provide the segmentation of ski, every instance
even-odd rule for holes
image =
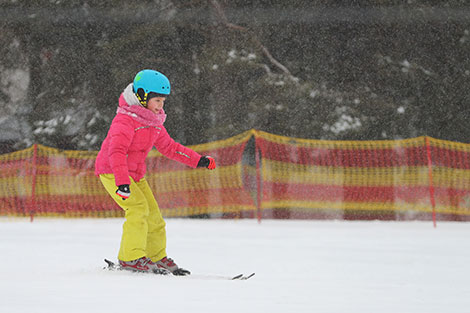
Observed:
[[[184,277],[198,279],[198,278],[205,279],[211,279],[234,280],[247,280],[254,276],[255,272],[250,274],[245,276],[244,274],[239,274],[235,276],[208,275],[199,274],[195,274],[186,276],[177,276],[180,277]],[[104,259],[106,266],[102,269],[113,271],[124,271],[119,264],[116,263],[107,259]],[[162,275],[166,275],[170,274],[170,272],[166,270],[162,270],[162,272],[154,272],[150,273],[146,272],[134,271],[137,273],[147,274]]]
[[[245,276],[242,274],[240,274],[231,278],[231,280],[247,280],[254,276],[255,274],[256,273],[252,273],[249,275]]]

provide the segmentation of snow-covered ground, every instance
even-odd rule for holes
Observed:
[[[331,221],[264,221],[260,224],[253,220],[199,220],[167,219],[168,253],[178,264],[191,270],[194,275],[186,278],[154,276],[102,270],[104,257],[116,259],[123,219],[37,219],[32,223],[22,219],[0,218],[0,312],[10,313],[71,312],[89,313],[96,312],[158,312],[162,313],[221,312],[245,313],[250,312],[330,312],[391,313],[470,312],[470,223],[439,223],[435,230],[430,222],[353,222]],[[257,275],[247,281],[233,281],[218,279],[210,275],[232,275],[255,271]]]

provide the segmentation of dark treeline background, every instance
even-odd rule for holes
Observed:
[[[172,91],[165,108],[169,116],[165,125],[176,140],[185,144],[196,144],[225,138],[253,128],[277,134],[303,138],[357,140],[396,139],[425,135],[455,141],[470,142],[470,5],[467,0],[434,1],[430,0],[371,0],[367,1],[295,0],[246,0],[116,1],[74,0],[67,1],[37,0],[2,0],[0,7],[0,131],[1,153],[39,143],[63,149],[97,150],[105,136],[116,109],[119,95],[139,70],[146,68],[156,69],[166,74],[172,83]]]

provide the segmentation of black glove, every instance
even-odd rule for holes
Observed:
[[[216,168],[215,160],[211,157],[209,156],[202,156],[199,161],[197,165],[197,167],[204,167],[210,169],[208,170],[212,170]]]
[[[130,197],[130,189],[128,184],[122,184],[124,185],[119,185],[117,191],[116,189],[116,194],[120,196],[123,199],[121,200],[125,200]]]

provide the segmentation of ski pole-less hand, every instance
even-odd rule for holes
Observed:
[[[119,185],[117,191],[116,189],[116,194],[122,198],[122,200],[125,200],[129,198],[130,196],[130,188],[128,184],[122,184],[124,185]]]
[[[197,165],[197,167],[204,167],[210,170],[212,170],[216,168],[216,164],[214,159],[212,157],[208,156],[202,156]]]

